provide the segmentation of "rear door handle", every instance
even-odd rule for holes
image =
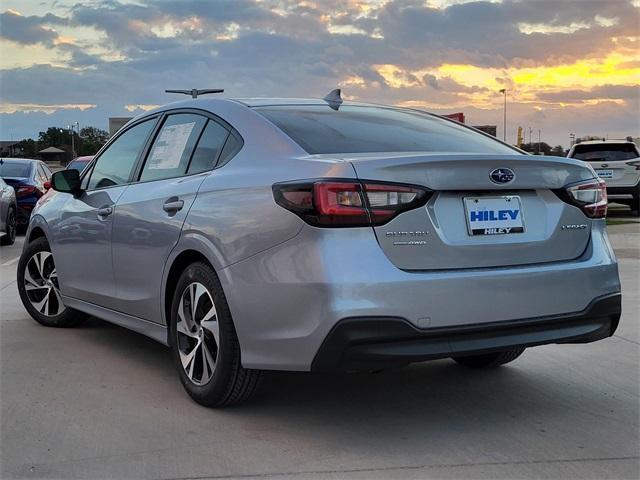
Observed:
[[[177,198],[177,197],[173,197],[169,199],[163,204],[163,210],[168,213],[175,213],[179,211],[183,208],[184,204],[184,201]]]
[[[110,206],[106,206],[108,207],[103,207],[98,209],[97,211],[97,215],[100,217],[105,217],[111,215],[113,212],[113,208]]]

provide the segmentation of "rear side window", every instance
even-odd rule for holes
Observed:
[[[145,145],[148,136],[156,122],[155,118],[138,124],[128,129],[113,142],[100,156],[95,163],[86,189],[90,190],[123,184],[128,182],[138,157]]]
[[[221,167],[231,160],[235,155],[243,146],[243,142],[240,136],[236,132],[232,132],[228,137],[225,144],[216,167]]]
[[[155,139],[152,147],[148,155],[140,177],[140,181],[147,181],[178,177],[185,174],[197,141],[207,120],[204,116],[192,114],[174,114],[167,117],[161,129]]]
[[[49,179],[50,175],[48,175],[43,165],[39,163],[38,167],[38,171],[40,180],[43,182],[47,181]]]
[[[214,121],[209,120],[193,154],[187,173],[194,174],[210,170],[214,167],[219,157],[229,133],[226,128]]]
[[[256,111],[260,113],[282,130],[310,154],[328,154],[382,152],[445,152],[496,153],[515,154],[517,150],[473,130],[450,121],[415,111],[383,107],[353,106],[343,105],[337,111],[323,105],[284,106],[257,107]]]
[[[602,143],[604,144],[580,145],[575,145],[572,158],[587,161],[609,161],[628,160],[636,158],[639,156],[635,145],[629,143],[623,144],[616,144]]]

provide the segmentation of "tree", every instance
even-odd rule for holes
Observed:
[[[71,136],[73,133],[73,142],[76,155],[80,156],[89,155],[94,155],[106,142],[109,136],[108,132],[92,126],[88,126],[81,129],[79,137],[76,131],[72,133],[69,129],[58,127],[50,127],[45,131],[39,132],[36,152],[43,149],[51,146],[63,149],[68,152],[68,156],[67,160],[71,160]]]
[[[24,139],[17,144],[15,149],[16,155],[26,158],[36,158],[38,150],[38,145],[36,141],[32,139]]]
[[[93,155],[105,144],[109,137],[108,132],[95,127],[88,126],[81,129],[80,132],[80,141],[78,149],[79,155]]]
[[[531,143],[523,144],[520,148],[528,152],[533,153],[537,153],[539,152],[544,155],[551,155],[551,146],[544,142],[540,143],[536,142]]]
[[[50,127],[45,131],[39,132],[38,147],[40,150],[48,147],[53,147],[62,148],[66,150],[70,150],[71,142],[71,135],[68,129],[57,127]]]

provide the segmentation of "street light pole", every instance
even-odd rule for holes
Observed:
[[[506,141],[507,121],[507,89],[502,89],[498,91],[504,95],[503,121],[503,141],[507,142]]]
[[[538,129],[538,154],[542,153],[541,152],[541,129]]]

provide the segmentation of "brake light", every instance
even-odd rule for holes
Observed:
[[[320,180],[301,183],[280,183],[273,186],[274,198],[277,204],[298,215],[309,224],[322,227],[342,227],[375,226],[384,224],[400,213],[424,205],[430,196],[431,192],[421,187],[364,181],[360,182],[349,180]]]
[[[34,193],[38,191],[37,187],[30,185],[25,185],[17,187],[15,191],[16,197],[23,197]]]
[[[606,184],[602,179],[594,179],[587,182],[571,186],[566,188],[570,203],[578,207],[590,218],[602,218],[606,216],[608,202]]]

